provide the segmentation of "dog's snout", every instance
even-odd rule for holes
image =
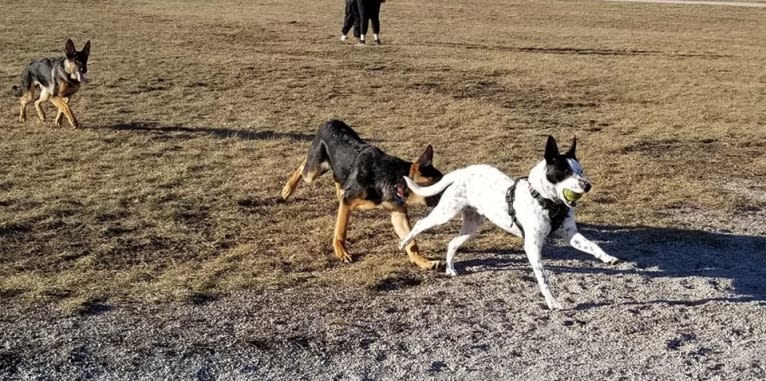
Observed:
[[[589,182],[583,182],[582,186],[584,190],[585,193],[589,192],[592,186],[591,185]]]

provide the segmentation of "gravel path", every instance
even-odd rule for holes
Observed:
[[[403,274],[393,274],[370,289],[295,288],[242,293],[193,305],[119,306],[95,305],[80,316],[61,316],[48,308],[5,305],[0,314],[0,379],[196,379],[391,379],[395,378],[486,379],[490,378],[519,379],[639,378],[644,379],[763,379],[766,375],[766,285],[766,241],[760,216],[752,216],[754,223],[737,225],[761,230],[729,234],[684,229],[585,227],[583,232],[599,241],[607,251],[625,260],[619,265],[608,267],[571,249],[554,245],[546,248],[545,265],[552,275],[554,292],[568,309],[556,312],[546,310],[525,257],[518,249],[499,249],[494,253],[458,253],[458,277],[435,276],[423,282]]]

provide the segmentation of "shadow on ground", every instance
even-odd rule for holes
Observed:
[[[284,132],[278,132],[269,130],[259,131],[225,128],[195,127],[190,127],[178,125],[164,125],[154,122],[129,122],[110,125],[112,126],[101,127],[118,131],[130,131],[169,135],[181,134],[204,135],[209,135],[223,139],[234,138],[244,140],[258,140],[287,139],[297,141],[310,141],[314,139],[314,134],[308,134]]]
[[[766,285],[763,281],[766,277],[766,237],[718,233],[695,230],[642,226],[628,227],[593,225],[579,225],[580,230],[586,237],[597,242],[606,252],[619,258],[624,263],[630,263],[629,267],[603,265],[591,256],[564,245],[547,245],[543,255],[546,262],[546,268],[554,273],[588,273],[614,275],[636,275],[650,279],[659,278],[680,278],[703,277],[714,287],[733,295],[729,297],[716,297],[693,300],[675,300],[671,297],[657,299],[650,303],[679,304],[692,306],[714,301],[749,302],[766,302]],[[518,267],[522,263],[528,267],[526,256],[521,248],[492,250],[496,257],[458,261],[456,265],[459,272],[465,272],[466,268],[476,268],[480,271],[500,271]],[[595,262],[592,266],[579,267],[551,265],[550,260],[574,260]],[[582,305],[577,309],[587,309],[596,305]],[[730,286],[724,280],[730,280]]]
[[[708,52],[690,53],[666,52],[654,50],[628,49],[607,49],[585,48],[559,47],[520,46],[475,44],[462,42],[458,43],[450,42],[426,42],[421,45],[428,46],[444,47],[470,50],[495,51],[504,51],[532,53],[568,55],[588,55],[611,56],[654,56],[683,57],[722,58],[731,57],[731,55],[717,54]]]

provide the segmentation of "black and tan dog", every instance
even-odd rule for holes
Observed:
[[[56,125],[60,125],[62,115],[66,116],[69,124],[76,129],[79,125],[69,106],[70,99],[79,89],[82,84],[87,82],[87,63],[90,51],[90,41],[87,41],[81,51],[76,51],[72,40],[68,39],[65,46],[66,55],[62,57],[44,58],[33,61],[23,70],[20,86],[13,86],[12,91],[15,96],[21,97],[19,121],[23,123],[26,121],[26,108],[33,100],[35,96],[35,88],[40,88],[40,96],[35,102],[35,108],[41,121],[45,122],[45,114],[41,106],[42,102],[48,100],[56,106],[58,111],[55,121]]]
[[[415,162],[408,162],[385,153],[378,148],[363,141],[352,128],[340,120],[332,120],[325,123],[319,130],[313,141],[305,161],[293,172],[282,191],[282,198],[286,200],[293,193],[301,179],[310,183],[330,169],[334,177],[339,206],[333,241],[334,254],[340,259],[348,263],[352,260],[345,247],[346,231],[351,211],[380,208],[390,212],[393,226],[400,239],[406,236],[411,230],[406,206],[419,204],[431,206],[438,203],[438,196],[425,198],[408,191],[402,176],[408,176],[417,183],[424,186],[432,184],[441,179],[442,173],[432,166],[433,148],[429,145]],[[437,268],[440,262],[426,259],[421,255],[415,242],[411,242],[405,247],[410,260],[422,268],[430,269]]]

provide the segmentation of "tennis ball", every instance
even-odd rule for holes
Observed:
[[[568,202],[571,202],[579,200],[583,195],[583,193],[578,193],[573,191],[569,189],[564,189],[563,194],[565,198]]]

